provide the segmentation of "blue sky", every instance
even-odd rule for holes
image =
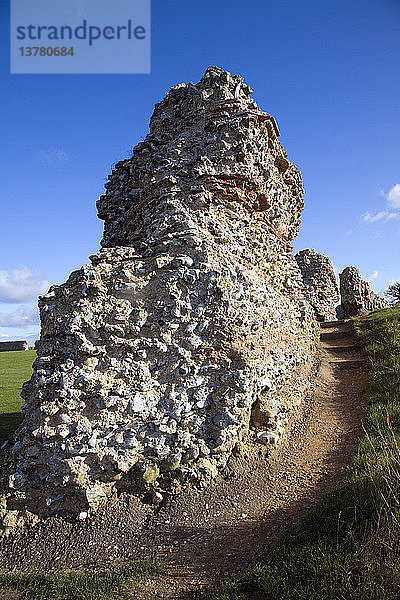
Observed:
[[[61,283],[99,247],[103,223],[97,219],[95,204],[114,163],[131,155],[132,147],[145,137],[154,103],[160,100],[171,86],[184,81],[197,82],[210,64],[241,74],[255,90],[253,97],[261,108],[275,116],[281,131],[281,141],[290,158],[301,169],[306,195],[300,235],[295,242],[295,251],[309,246],[329,256],[339,270],[350,264],[359,267],[363,276],[372,280],[373,289],[380,291],[391,281],[400,279],[400,0],[278,0],[222,1],[152,0],[152,71],[148,75],[11,75],[9,65],[9,9],[7,0],[1,0],[0,72],[1,132],[0,339],[33,337],[37,335],[36,297],[51,283]]]

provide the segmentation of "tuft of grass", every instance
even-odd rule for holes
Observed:
[[[393,600],[400,599],[400,303],[393,307],[375,312],[366,317],[355,320],[357,333],[363,338],[370,364],[370,374],[367,392],[367,414],[365,422],[365,436],[360,445],[344,482],[326,495],[317,507],[310,511],[300,523],[289,531],[269,549],[263,560],[232,581],[220,587],[213,595],[213,600],[241,600],[245,599],[292,600]]]
[[[0,589],[11,589],[22,592],[22,598],[36,600],[43,599],[48,600],[52,599],[63,600],[99,600],[107,598],[117,599],[122,597],[124,591],[128,584],[163,573],[164,568],[161,562],[154,560],[142,560],[132,562],[113,571],[101,572],[71,572],[49,573],[44,572],[22,573],[0,573]]]
[[[28,350],[26,351],[14,351],[0,352],[0,445],[6,440],[11,439],[16,429],[19,425],[22,419],[20,409],[23,402],[20,396],[23,383],[29,380],[32,374],[32,365],[36,357],[36,350]]]

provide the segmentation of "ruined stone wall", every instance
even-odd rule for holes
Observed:
[[[370,311],[380,309],[389,306],[388,302],[373,292],[370,288],[369,283],[361,279],[360,273],[358,269],[351,266],[344,269],[340,275],[340,286],[341,300],[342,316],[347,317],[358,316],[366,313]]]
[[[12,506],[28,504],[47,511],[98,505],[116,484],[140,491],[147,488],[171,492],[184,481],[203,485],[225,464],[237,442],[248,435],[261,443],[276,442],[290,399],[284,407],[279,392],[310,357],[315,347],[315,322],[312,309],[303,296],[301,274],[291,252],[291,241],[297,234],[304,201],[300,172],[288,159],[280,143],[276,121],[258,108],[242,78],[211,66],[198,84],[177,84],[155,108],[146,140],[134,148],[132,157],[117,164],[98,203],[99,216],[105,221],[102,249],[62,285],[53,287],[39,300],[42,328],[32,380],[24,386],[24,420],[13,447],[9,481]],[[253,408],[265,417],[257,427],[248,429]]]
[[[335,273],[331,262],[328,257],[318,253],[311,249],[305,249],[296,254],[295,258],[301,272],[304,285],[304,294],[307,299],[313,308],[318,321],[327,321],[336,319],[336,306],[340,300],[339,291]]]
[[[0,342],[0,352],[3,351],[24,351],[28,349],[28,343],[25,339],[20,341],[10,341]]]

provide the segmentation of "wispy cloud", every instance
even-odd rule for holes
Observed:
[[[11,313],[0,313],[0,327],[17,327],[17,328],[35,325],[38,325],[40,321],[37,307],[34,305],[30,305],[28,306],[24,306],[19,308],[15,311]]]
[[[367,281],[371,284],[378,278],[378,271],[376,270],[374,270],[372,274],[367,277]]]
[[[379,221],[389,221],[400,217],[400,212],[395,212],[400,210],[400,184],[396,183],[387,193],[383,190],[379,190],[379,195],[386,198],[387,204],[387,208],[378,212],[372,214],[368,211],[361,215],[362,220],[367,223],[373,223]]]
[[[60,149],[56,149],[48,151],[41,150],[39,154],[39,160],[42,164],[47,166],[52,165],[58,163],[65,163],[69,161],[69,157],[67,153]]]
[[[50,286],[50,282],[43,278],[42,273],[35,273],[31,271],[25,266],[21,266],[19,269],[15,269],[10,272],[4,270],[0,270],[0,302],[13,303],[19,303],[28,302],[34,300],[37,296],[46,292]]]
[[[395,209],[400,209],[400,184],[398,183],[397,183],[390,189],[387,195],[387,199],[389,203],[390,206]]]
[[[363,221],[370,223],[372,223],[381,220],[385,220],[385,221],[393,219],[400,217],[400,214],[395,212],[391,212],[387,210],[384,210],[374,214],[370,214],[369,212],[364,213],[362,216]]]

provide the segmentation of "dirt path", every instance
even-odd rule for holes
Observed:
[[[103,509],[84,522],[52,517],[20,536],[0,542],[0,568],[28,571],[36,569],[48,570],[109,568],[131,559],[159,555],[169,566],[169,574],[130,591],[130,600],[181,599],[204,598],[214,585],[252,564],[262,555],[267,545],[292,524],[330,488],[342,479],[347,465],[362,433],[361,422],[364,411],[364,394],[366,375],[362,348],[358,346],[350,323],[338,323],[321,329],[321,342],[318,356],[320,367],[301,414],[296,417],[287,440],[279,445],[273,458],[265,459],[265,446],[260,447],[259,455],[242,454],[231,458],[226,469],[204,490],[189,489],[174,497],[168,498],[156,509],[127,494],[112,498]]]
[[[293,425],[289,438],[273,459],[264,464],[250,465],[246,479],[235,477],[221,490],[212,486],[202,494],[204,505],[204,524],[199,527],[198,502],[193,498],[192,511],[187,498],[182,507],[178,498],[175,510],[173,505],[160,512],[153,522],[148,522],[148,532],[151,539],[158,528],[158,554],[169,564],[169,575],[150,582],[145,588],[132,590],[131,600],[204,598],[214,585],[255,562],[262,554],[268,544],[320,499],[323,493],[340,481],[362,434],[361,422],[364,412],[364,396],[366,377],[363,350],[353,332],[351,322],[322,324],[319,354],[320,366],[313,391],[307,400],[303,417]]]

